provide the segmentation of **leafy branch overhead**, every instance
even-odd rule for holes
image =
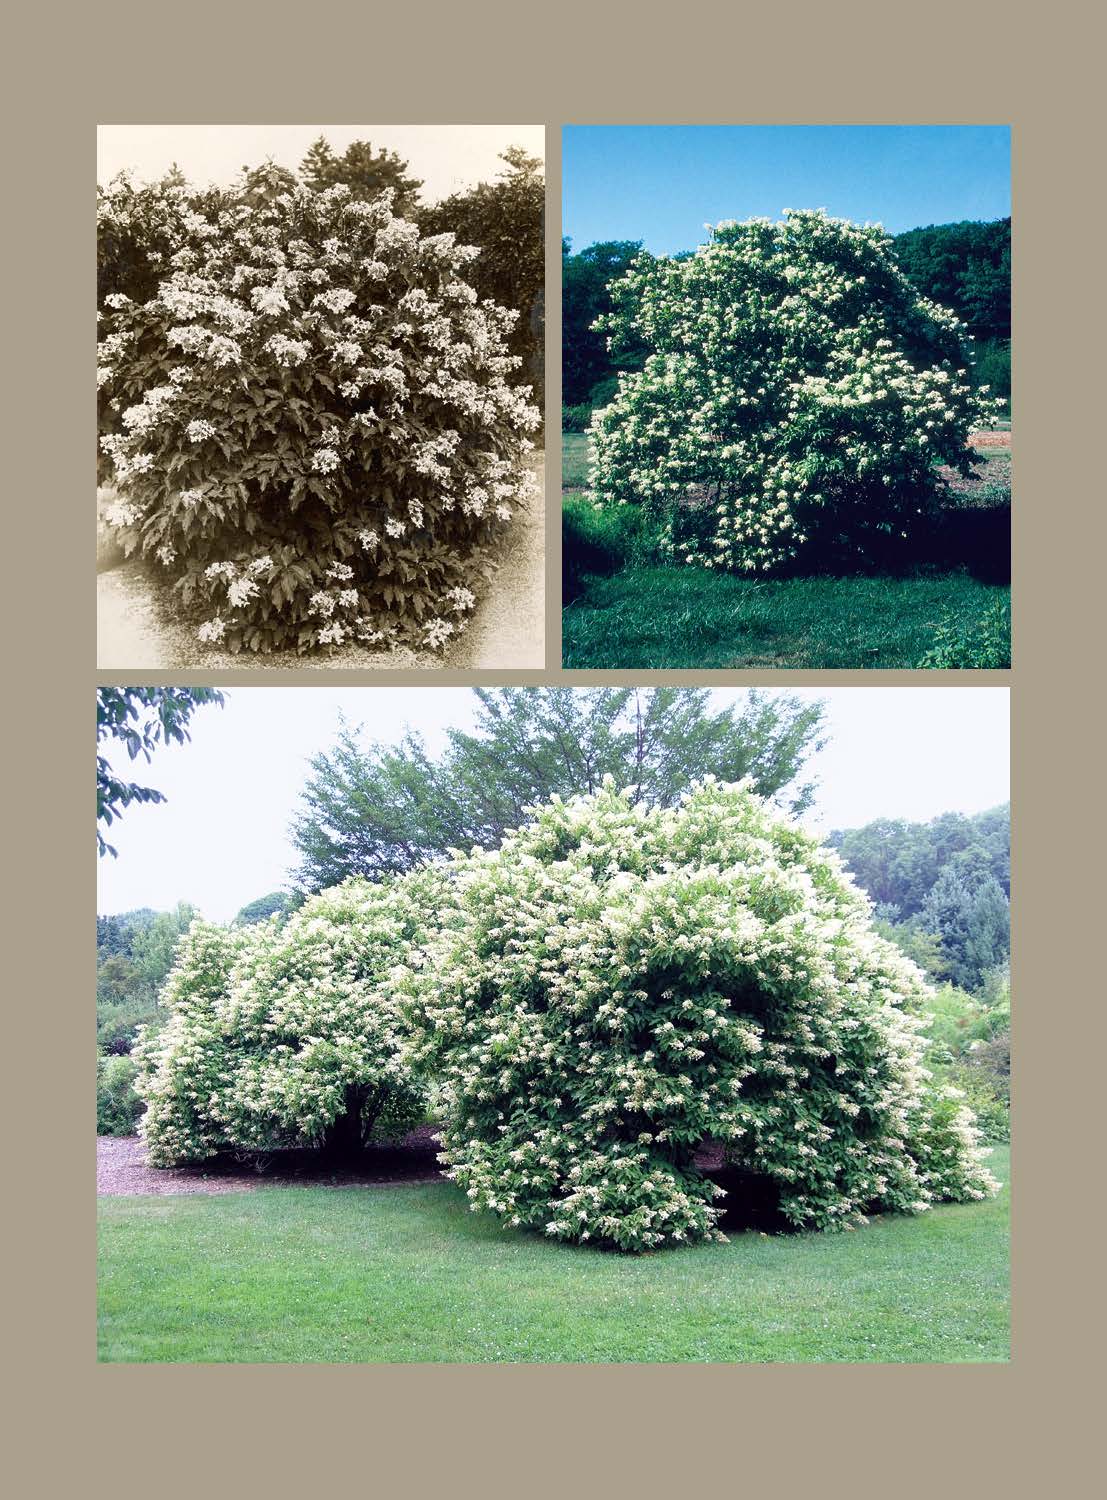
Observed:
[[[207,688],[97,688],[97,745],[113,741],[123,748],[132,762],[141,756],[149,763],[158,744],[185,743],[190,737],[187,725],[195,709],[206,703],[224,704],[223,693]],[[134,803],[163,803],[165,796],[155,788],[122,779],[114,769],[105,754],[97,752],[97,823],[109,826],[118,819],[123,809]],[[97,842],[100,855],[117,853],[97,827]]]

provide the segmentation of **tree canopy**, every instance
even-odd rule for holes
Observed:
[[[112,688],[97,688],[97,744],[112,740],[120,742],[133,762],[140,754],[149,762],[158,743],[185,743],[190,737],[187,726],[197,707],[209,703],[223,704],[221,691],[208,688]],[[114,771],[107,757],[97,753],[97,839],[99,854],[118,852],[107,842],[99,825],[110,826],[130,803],[162,802],[166,798],[157,789],[125,781]]]
[[[943,867],[950,866],[960,875],[991,874],[1006,895],[1010,893],[1010,807],[1007,803],[974,815],[947,812],[924,823],[898,819],[879,819],[854,829],[833,831],[828,838],[859,883],[879,906],[895,907],[897,917],[908,918],[920,912]]]
[[[894,236],[894,248],[899,264],[914,285],[926,296],[955,311],[977,338],[1009,339],[1011,326],[1011,221],[1010,217],[989,222],[967,221],[915,228]]]
[[[647,351],[639,338],[615,351],[609,350],[604,332],[595,326],[597,319],[611,311],[610,285],[625,273],[633,261],[644,253],[641,241],[610,241],[594,244],[574,254],[567,238],[562,245],[562,400],[567,406],[588,403],[597,384],[610,380],[616,368],[639,368]]]
[[[497,178],[419,209],[416,218],[424,235],[453,233],[460,243],[479,247],[482,254],[467,268],[468,279],[480,297],[518,311],[518,319],[507,340],[512,353],[521,360],[522,378],[541,395],[544,385],[543,352],[545,261],[544,228],[545,187],[541,161],[519,147],[510,147],[499,155],[504,165]]]
[[[376,152],[369,141],[353,141],[340,156],[321,134],[312,144],[301,163],[299,177],[311,189],[322,191],[340,184],[349,187],[352,197],[364,201],[371,200],[387,189],[394,193],[393,210],[398,217],[409,218],[416,209],[422,181],[410,175],[408,163],[395,152],[382,148]]]
[[[631,791],[632,799],[669,807],[696,778],[709,773],[731,781],[749,777],[760,794],[778,798],[796,812],[809,804],[813,789],[801,780],[807,758],[821,743],[822,705],[779,694],[748,693],[739,703],[716,708],[707,689],[558,688],[476,688],[477,722],[472,730],[449,729],[444,753],[433,758],[419,737],[410,734],[398,745],[363,744],[356,730],[343,724],[333,746],[315,757],[291,835],[302,859],[295,878],[307,890],[320,890],[354,874],[374,877],[407,871],[454,848],[491,847],[525,819],[527,808],[552,796],[596,792],[607,774]]]

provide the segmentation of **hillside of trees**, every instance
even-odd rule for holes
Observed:
[[[856,829],[832,832],[829,841],[873,901],[884,930],[937,980],[948,980],[971,992],[985,988],[990,972],[1005,965],[1009,957],[1010,809],[1008,804],[971,816],[948,812],[923,824],[885,818]]]

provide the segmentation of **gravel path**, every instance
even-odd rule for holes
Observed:
[[[155,1169],[146,1164],[144,1144],[138,1137],[97,1137],[97,1194],[109,1196],[206,1194],[247,1191],[272,1186],[333,1186],[340,1187],[383,1186],[443,1180],[436,1160],[437,1138],[430,1127],[421,1127],[396,1146],[374,1148],[367,1152],[364,1165],[353,1168],[327,1168],[312,1152],[285,1152],[274,1155],[263,1174],[231,1158],[217,1160],[192,1168]]]
[[[544,626],[545,553],[544,454],[537,451],[528,462],[538,481],[538,493],[511,531],[497,569],[468,629],[443,654],[402,648],[384,652],[353,644],[304,657],[287,651],[266,656],[247,654],[235,655],[200,646],[193,627],[178,624],[169,601],[163,602],[140,559],[124,559],[108,528],[101,525],[98,532],[97,622],[97,663],[100,670],[184,668],[206,670],[364,670],[381,671],[543,668],[545,659]]]

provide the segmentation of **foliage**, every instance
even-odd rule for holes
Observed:
[[[498,849],[454,860],[455,900],[422,965],[407,976],[416,1030],[412,1056],[436,1079],[448,1173],[464,1188],[471,1204],[554,1237],[635,1251],[717,1237],[719,1187],[696,1169],[695,1152],[709,1140],[723,1141],[732,1165],[774,1193],[784,1220],[797,1227],[842,1228],[875,1209],[917,1212],[936,1200],[986,1197],[996,1186],[980,1161],[972,1115],[954,1094],[927,1086],[914,1022],[908,1011],[926,992],[918,971],[870,931],[867,902],[842,874],[836,856],[741,785],[695,784],[675,808],[659,808],[617,790],[609,777],[596,796],[548,802]]]
[[[317,1145],[335,1152],[355,1152],[383,1122],[400,1134],[423,1118],[424,1100],[400,1060],[401,1017],[384,983],[390,967],[402,963],[436,897],[440,879],[430,872],[401,883],[350,882],[310,901],[285,921],[226,927],[196,921],[183,941],[161,998],[169,1018],[157,1034],[141,1033],[134,1055],[140,1066],[138,1089],[148,1108],[141,1125],[152,1165],[207,1159],[222,1150],[267,1151],[283,1147]]]
[[[905,920],[920,914],[941,872],[950,867],[964,879],[974,880],[991,874],[1006,895],[1010,893],[1010,808],[1008,803],[977,814],[945,813],[924,823],[897,819],[877,819],[857,829],[833,831],[828,838],[858,883],[880,908],[895,908],[896,920]]]
[[[1010,975],[1006,963],[988,971],[975,996],[948,984],[932,995],[923,1014],[924,1026],[922,1034],[927,1043],[926,1064],[936,1078],[959,1089],[975,1115],[986,1139],[1007,1141],[1010,1136]]]
[[[593,409],[590,403],[562,406],[562,430],[566,432],[579,433],[585,432],[590,425]]]
[[[407,162],[396,153],[383,148],[375,152],[369,142],[353,141],[341,156],[337,155],[322,134],[312,144],[301,163],[300,178],[313,191],[324,191],[342,184],[355,200],[370,201],[391,190],[393,211],[399,218],[412,218],[417,208],[421,181],[410,176]]]
[[[710,242],[687,260],[640,258],[610,289],[613,308],[600,322],[617,340],[636,332],[651,348],[641,371],[621,375],[617,398],[593,418],[593,498],[601,504],[644,504],[664,519],[669,549],[676,560],[706,568],[757,573],[809,555],[863,558],[890,533],[908,536],[923,514],[936,509],[945,489],[938,463],[971,476],[970,431],[994,415],[981,392],[971,387],[964,330],[954,314],[920,297],[896,264],[892,241],[883,230],[805,211],[786,213],[781,223],[762,219],[716,225]]]
[[[97,1056],[97,1085],[96,1102],[98,1135],[125,1136],[134,1134],[143,1106],[135,1087],[137,1067],[133,1059],[126,1056]]]
[[[1010,219],[984,223],[969,222],[914,229],[893,237],[895,260],[921,295],[952,310],[968,327],[975,342],[971,369],[977,384],[987,383],[998,397],[1010,398]],[[604,388],[617,369],[640,368],[647,350],[642,345],[615,355],[607,347],[602,331],[594,327],[596,320],[612,310],[608,285],[622,276],[642,249],[641,241],[600,242],[573,254],[569,240],[562,240],[563,346],[563,399],[574,409],[606,404],[615,392]]]
[[[161,1020],[156,996],[171,968],[178,940],[199,913],[187,903],[180,901],[174,911],[157,913],[146,910],[97,919],[97,969],[96,1002],[97,1044],[104,1053],[118,1055],[129,1053],[140,1027],[152,1027]]]
[[[913,229],[894,236],[894,250],[899,266],[923,296],[939,303],[955,312],[979,339],[1010,340],[1011,325],[1011,218],[987,222],[967,221]]]
[[[732,781],[748,775],[762,795],[782,797],[797,812],[810,803],[811,787],[797,783],[809,754],[819,745],[823,707],[784,695],[751,692],[733,704],[714,709],[705,689],[561,688],[474,689],[478,717],[473,730],[448,729],[444,754],[434,760],[417,737],[409,735],[399,746],[362,745],[354,731],[344,724],[333,748],[316,756],[291,835],[302,857],[296,878],[308,889],[322,889],[355,874],[372,877],[409,870],[454,848],[491,847],[523,820],[529,807],[552,796],[595,791],[606,773],[632,788],[635,799],[671,805],[696,777],[709,772]]]
[[[152,908],[140,908],[126,913],[107,915],[98,914],[96,920],[96,939],[98,963],[113,955],[123,954],[129,956],[134,935],[153,920],[157,914]]]
[[[978,384],[987,385],[999,401],[1010,404],[1012,391],[1011,354],[1010,343],[997,340],[986,340],[976,345],[973,367]]]
[[[1009,597],[994,601],[984,613],[969,622],[951,619],[947,612],[934,628],[934,643],[919,662],[920,667],[931,669],[1005,669],[1011,666],[1011,614]]]
[[[1005,961],[1010,950],[1010,924],[1008,896],[994,876],[988,873],[967,875],[954,863],[941,870],[922,907],[921,918],[924,925],[940,935],[951,978],[969,991],[978,988],[987,973]]]
[[[545,387],[543,351],[545,263],[544,220],[545,188],[541,161],[519,147],[510,147],[499,155],[505,165],[498,178],[420,209],[416,218],[423,235],[455,234],[460,242],[481,248],[469,271],[469,280],[480,297],[519,311],[520,316],[507,338],[512,353],[520,359],[525,377],[541,397]]]
[[[265,1188],[252,1192],[99,1199],[99,1349],[101,1360],[134,1362],[573,1363],[835,1362],[924,1363],[1006,1360],[1009,1356],[1009,1190],[985,1204],[939,1206],[920,1218],[882,1217],[857,1234],[742,1236],[637,1260],[582,1249],[574,1254],[540,1236],[504,1231],[493,1218],[464,1212],[464,1199],[450,1184],[434,1183],[375,1193],[326,1186]],[[998,1175],[1008,1183],[1008,1151],[999,1148],[990,1158]]]
[[[223,704],[223,693],[211,688],[102,688],[97,688],[97,745],[109,739],[121,742],[132,762],[141,754],[149,762],[156,744],[172,742],[182,744],[189,740],[188,723],[196,708],[207,703]],[[106,755],[97,753],[97,822],[109,827],[131,803],[156,803],[166,800],[157,789],[123,781],[115,772]],[[98,825],[97,840],[99,854],[118,852],[107,843]]]
[[[610,283],[621,277],[644,252],[641,241],[610,241],[592,245],[573,255],[569,239],[562,241],[562,396],[569,405],[590,411],[595,402],[594,387],[610,377],[614,364],[622,368],[641,368],[647,349],[641,338],[632,332],[617,352],[609,350],[604,334],[596,325],[599,318],[611,311]]]
[[[934,619],[944,611],[968,624],[1008,589],[981,582],[965,573],[936,576],[813,576],[773,579],[736,576],[692,568],[633,565],[611,576],[585,579],[580,593],[563,613],[562,661],[567,670],[807,669],[916,668],[934,640]]]
[[[252,901],[241,908],[234,918],[235,925],[249,925],[267,920],[274,916],[283,918],[302,905],[302,895],[284,891],[275,891]]]
[[[563,601],[569,603],[582,592],[588,577],[608,576],[636,563],[653,561],[658,549],[658,539],[645,514],[639,508],[623,507],[613,509],[596,506],[584,496],[571,494],[564,497],[562,505],[562,537]]]
[[[184,609],[200,618],[199,639],[235,651],[309,650],[354,639],[378,645],[402,640],[438,649],[463,625],[475,603],[473,588],[491,571],[490,550],[534,484],[522,460],[539,415],[507,377],[517,362],[505,344],[516,315],[478,298],[460,271],[478,252],[392,216],[388,191],[365,203],[340,184],[321,193],[297,187],[205,214],[176,192],[166,220],[184,225],[155,293],[144,301],[112,293],[101,313],[100,386],[123,428],[102,435],[120,498],[107,514],[128,552],[138,550],[158,567]],[[129,187],[113,184],[101,198],[101,225],[114,221],[118,197],[131,214]]]
[[[902,923],[891,917],[882,917],[879,907],[874,915],[873,928],[881,937],[897,946],[903,954],[919,967],[931,982],[940,981],[948,977],[948,963],[939,935],[926,930],[918,917]]]

